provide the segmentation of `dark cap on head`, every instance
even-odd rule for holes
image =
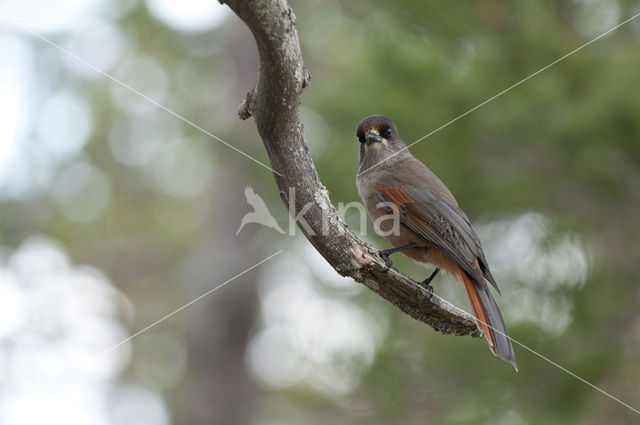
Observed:
[[[381,115],[372,115],[362,120],[357,127],[357,136],[360,142],[364,142],[366,140],[367,134],[373,131],[378,135],[389,139],[397,136],[397,131],[391,119]]]

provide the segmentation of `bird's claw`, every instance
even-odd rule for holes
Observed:
[[[391,268],[393,265],[392,261],[390,259],[389,254],[384,251],[379,251],[378,254],[384,261],[385,264],[387,268],[387,270]]]
[[[434,293],[434,289],[430,284],[423,281],[424,282],[420,282],[420,286],[427,290],[427,291],[429,294],[429,300],[430,302],[433,297]]]
[[[419,284],[428,291],[430,295],[429,296],[429,300],[431,300],[433,296],[434,292],[434,288],[430,285],[430,283],[440,270],[441,269],[437,268],[431,273],[432,274]]]

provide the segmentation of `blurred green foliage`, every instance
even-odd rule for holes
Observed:
[[[473,220],[490,220],[536,209],[554,218],[557,232],[576,231],[588,238],[592,270],[585,287],[571,294],[574,303],[572,324],[562,335],[548,336],[528,326],[510,326],[513,337],[637,407],[640,395],[634,388],[639,379],[638,312],[638,240],[640,126],[639,23],[631,22],[413,146],[411,150],[444,180]],[[407,144],[427,134],[609,29],[586,28],[583,10],[589,2],[415,2],[398,0],[393,2],[341,2],[318,24],[317,13],[307,13],[302,3],[296,8],[306,62],[312,73],[312,86],[305,92],[304,103],[326,118],[330,131],[317,137],[324,153],[315,157],[320,174],[335,200],[357,198],[354,186],[345,184],[357,168],[355,124],[370,113],[391,116]],[[522,371],[516,374],[491,359],[475,341],[437,336],[400,315],[393,315],[389,341],[353,398],[371,400],[370,423],[634,423],[637,415],[517,346]],[[601,2],[619,8],[620,21],[638,11],[634,2]],[[317,27],[335,28],[320,46],[315,40]],[[340,11],[340,25],[327,24]],[[508,292],[509,281],[500,283]]]
[[[551,231],[544,244],[567,235],[578,235],[588,254],[589,272],[586,284],[548,293],[569,299],[570,324],[557,335],[524,320],[507,324],[513,337],[631,405],[640,407],[640,286],[636,271],[640,257],[640,77],[640,20],[629,23],[411,147],[411,151],[441,177],[476,224],[510,219],[534,211],[549,218]],[[313,77],[302,98],[307,138],[320,176],[335,203],[359,200],[354,183],[358,162],[357,123],[366,116],[380,113],[392,118],[406,143],[413,142],[575,49],[638,11],[638,2],[619,0],[544,2],[511,1],[447,2],[315,0],[293,2],[305,62]],[[263,324],[256,302],[254,274],[242,296],[208,304],[164,325],[182,338],[190,353],[189,370],[176,386],[162,389],[176,423],[205,423],[208,400],[227,400],[215,408],[243,411],[229,423],[380,424],[637,424],[638,415],[517,345],[519,373],[492,357],[482,340],[441,335],[407,317],[369,291],[347,295],[335,290],[329,295],[367,311],[381,311],[389,327],[373,361],[348,393],[333,394],[302,384],[276,388],[249,374],[242,354],[251,337]],[[113,106],[112,83],[105,79],[79,80],[57,63],[50,85],[70,89],[88,101],[94,116],[93,137],[80,156],[102,170],[111,184],[109,205],[97,220],[74,224],[58,210],[49,191],[2,202],[0,234],[6,245],[16,245],[29,234],[40,232],[54,236],[67,247],[75,261],[94,265],[105,271],[132,300],[138,315],[130,328],[140,328],[280,248],[295,248],[296,240],[258,229],[232,238],[241,217],[247,210],[241,190],[249,184],[263,197],[281,224],[286,216],[270,172],[158,109],[156,122],[145,122],[144,129],[158,146],[189,146],[194,158],[206,158],[213,170],[200,192],[187,196],[168,193],[154,181],[152,167],[127,166],[113,157],[109,136],[117,120],[138,123],[143,119]],[[139,4],[115,21],[127,40],[130,56],[150,56],[162,65],[170,84],[163,103],[259,160],[268,161],[251,121],[239,122],[234,114],[243,94],[253,86],[258,65],[256,48],[247,29],[235,16],[209,32],[188,35],[171,30],[151,17],[144,4]],[[222,351],[230,340],[238,345],[233,366],[206,361],[208,353]],[[168,181],[194,166],[188,155],[177,154]],[[398,267],[417,277],[429,272],[398,257]],[[243,375],[244,397],[235,397],[234,376],[226,368]],[[226,380],[219,393],[209,394],[201,381]],[[224,335],[223,342],[203,346],[207,334]],[[602,10],[614,15],[613,25],[598,19]],[[517,286],[515,282],[501,281],[503,295]],[[378,238],[373,242],[382,249],[387,243]],[[137,376],[133,366],[124,380]],[[39,46],[40,51],[54,56],[47,46]],[[435,291],[448,294],[440,281]],[[247,309],[232,317],[238,305]],[[114,73],[125,81],[131,75]]]

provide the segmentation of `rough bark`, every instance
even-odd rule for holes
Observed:
[[[362,283],[405,313],[445,334],[480,336],[480,332],[473,317],[435,297],[430,298],[429,293],[417,283],[393,269],[388,269],[375,250],[349,230],[329,198],[326,188],[321,184],[304,137],[299,110],[301,92],[308,85],[310,77],[303,63],[295,22],[295,15],[285,0],[226,0],[220,2],[226,3],[248,26],[256,41],[260,57],[260,67],[257,83],[240,106],[238,113],[242,120],[252,116],[267,152],[281,196],[293,217],[307,205],[313,205],[303,216],[308,226],[298,223],[299,228],[318,251],[338,273]],[[290,201],[291,192],[295,190],[295,200]]]

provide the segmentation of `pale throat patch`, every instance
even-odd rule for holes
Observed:
[[[388,144],[388,140],[386,138],[382,138],[381,142],[379,143],[373,143],[369,145],[368,149],[380,150],[384,147],[386,147],[390,144]]]

